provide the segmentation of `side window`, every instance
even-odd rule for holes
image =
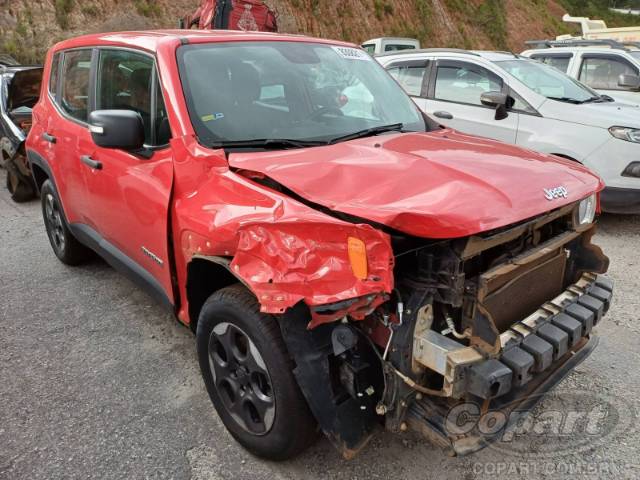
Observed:
[[[403,65],[401,64],[392,66],[388,71],[409,95],[414,96],[420,96],[422,92],[422,87],[427,65]]]
[[[61,79],[62,87],[61,97],[59,103],[61,108],[71,117],[84,122],[87,122],[91,61],[92,51],[88,49],[86,50],[74,50],[65,52]]]
[[[51,65],[49,83],[49,92],[53,95],[54,99],[57,92],[58,80],[59,76],[60,52],[54,54]]]
[[[457,65],[445,65],[438,66],[436,77],[434,98],[438,100],[442,100],[481,106],[480,97],[482,93],[493,91],[501,91],[503,84],[502,79],[495,74],[484,68],[478,66],[461,64]]]
[[[145,144],[154,145],[154,138],[157,134],[152,123],[152,104],[157,103],[158,98],[152,103],[152,84],[154,68],[154,62],[153,58],[144,54],[125,50],[101,50],[98,65],[96,109],[113,109],[132,110],[138,112],[142,117],[145,129]],[[159,113],[156,107],[155,117]],[[164,110],[164,103],[161,108]]]
[[[618,79],[621,74],[628,74],[637,75],[638,73],[633,67],[622,60],[611,58],[604,58],[584,57],[581,66],[579,80],[591,87],[596,89],[613,90],[621,89],[618,85]]]
[[[572,56],[545,56],[539,55],[537,56],[532,56],[532,58],[541,62],[549,65],[556,68],[561,71],[565,73],[568,71],[569,64]]]

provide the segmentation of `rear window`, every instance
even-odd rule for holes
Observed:
[[[49,92],[55,97],[57,90],[59,74],[60,54],[59,52],[54,54],[52,61],[50,74],[49,85]]]
[[[74,50],[65,52],[61,78],[62,86],[61,96],[59,104],[62,109],[72,118],[85,122],[87,122],[91,60],[92,50],[88,49],[86,50]]]
[[[396,51],[408,50],[415,49],[415,45],[405,44],[386,44],[384,48],[385,52]]]
[[[40,66],[37,68],[30,68],[16,72],[13,78],[9,89],[8,104],[9,110],[14,110],[20,108],[32,109],[38,99],[40,94],[43,70]]]

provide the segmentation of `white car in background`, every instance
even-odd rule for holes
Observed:
[[[640,44],[632,43],[623,44],[612,40],[570,40],[566,41],[544,41],[526,42],[537,47],[526,51],[521,54],[555,67],[599,92],[610,96],[617,100],[636,104],[640,104]]]
[[[579,162],[591,168],[603,178],[607,187],[601,196],[603,210],[614,213],[640,213],[640,108],[630,104],[619,103],[601,95],[551,66],[512,53],[471,51],[452,49],[427,49],[378,56],[377,59],[405,89],[424,112],[444,125],[470,134],[488,137]]]

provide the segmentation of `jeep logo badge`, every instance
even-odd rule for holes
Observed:
[[[562,197],[567,199],[568,194],[568,190],[563,186],[559,186],[554,188],[548,189],[543,189],[545,198],[550,201]]]

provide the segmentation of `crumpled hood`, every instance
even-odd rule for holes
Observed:
[[[412,235],[428,238],[452,238],[470,235],[519,222],[578,200],[603,187],[601,180],[587,169],[575,163],[523,149],[515,146],[473,136],[448,129],[429,133],[396,134],[373,137],[321,147],[269,152],[231,153],[228,164],[233,168],[258,172],[269,177],[308,201],[330,209],[372,221]],[[561,186],[567,190],[567,196],[546,200],[544,190]]]

